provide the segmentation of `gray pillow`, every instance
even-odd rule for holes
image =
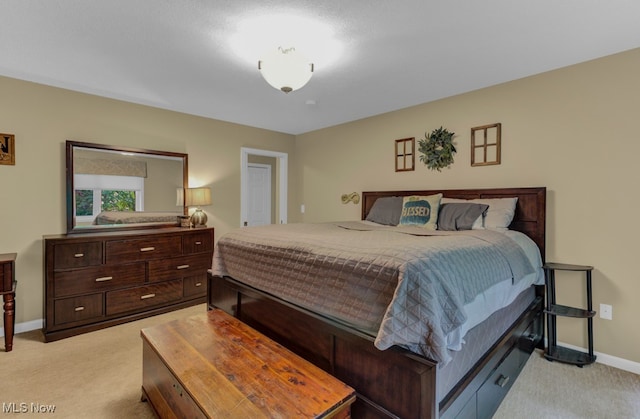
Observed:
[[[366,218],[366,220],[385,225],[397,225],[399,224],[402,212],[403,201],[403,197],[381,197],[376,200],[373,205]]]
[[[438,217],[438,230],[452,231],[463,230],[471,230],[474,222],[478,217],[486,212],[490,205],[471,203],[445,203],[440,206]]]

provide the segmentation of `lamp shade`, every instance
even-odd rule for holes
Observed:
[[[258,67],[264,79],[273,87],[286,93],[297,90],[304,86],[311,78],[313,71],[313,64],[309,62],[305,56],[299,53],[293,48],[285,49],[281,47],[268,53],[258,62]]]
[[[211,205],[211,192],[210,188],[203,187],[201,188],[187,188],[185,191],[185,206],[202,206]]]

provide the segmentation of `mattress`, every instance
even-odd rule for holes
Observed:
[[[524,234],[513,232],[476,231],[454,232],[427,231],[420,228],[378,226],[364,222],[273,225],[239,229],[224,236],[217,242],[211,271],[213,275],[227,276],[359,330],[374,337],[376,347],[382,350],[394,345],[401,346],[445,365],[451,360],[450,350],[460,350],[467,331],[497,310],[509,304],[521,291],[542,278],[540,258],[535,245]],[[494,306],[487,310],[488,301]]]

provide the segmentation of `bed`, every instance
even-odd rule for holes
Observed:
[[[183,214],[172,212],[160,212],[138,211],[103,211],[97,215],[94,221],[94,225],[134,224],[151,223],[177,223],[178,217]]]
[[[358,399],[353,408],[353,417],[382,418],[491,417],[534,348],[542,343],[542,289],[540,285],[545,236],[545,188],[502,188],[491,189],[363,192],[362,222],[320,223],[312,228],[329,231],[314,234],[341,237],[336,243],[319,241],[325,252],[311,252],[298,242],[310,234],[299,226],[280,226],[282,232],[263,243],[260,238],[270,228],[259,230],[241,229],[220,239],[209,276],[209,306],[224,309],[357,389]],[[492,232],[467,228],[463,231],[432,231],[416,234],[414,226],[403,226],[404,231],[369,221],[376,201],[381,198],[436,195],[441,193],[444,200],[485,200],[515,201],[507,231]],[[432,259],[425,265],[420,252],[418,265],[412,266],[407,254],[415,252],[416,243],[437,242],[447,247],[447,254],[457,255],[459,241],[481,247],[481,259],[470,258],[477,271],[472,280],[485,284],[464,298],[448,288],[453,278],[437,265],[437,259]],[[500,245],[509,234],[537,247],[537,256],[525,255],[534,271],[510,260],[505,266],[499,259],[512,251]],[[277,258],[284,259],[293,251],[285,248],[288,242],[303,253],[323,256],[310,265],[327,266],[326,260],[353,260],[327,270],[308,266],[302,261],[295,262],[285,271],[277,271]],[[472,305],[482,308],[494,289],[505,287],[518,289],[502,300],[498,307],[483,314],[468,310]],[[374,279],[367,279],[365,288],[356,283],[345,288],[344,276],[362,278],[372,273]],[[297,275],[315,278],[316,284],[299,286],[291,279]],[[414,303],[416,294],[433,306],[407,309]],[[439,292],[417,292],[414,283]],[[499,249],[500,255],[494,258],[485,246]],[[255,237],[254,250],[246,243],[253,240],[241,234]],[[440,299],[448,294],[456,295],[443,303]],[[326,284],[326,291],[319,291],[317,283]],[[232,248],[244,252],[234,258]],[[367,238],[351,242],[353,235]],[[407,286],[409,291],[400,292],[401,286]],[[415,332],[414,323],[423,328]],[[461,270],[454,275],[468,275]],[[506,281],[505,272],[513,276]]]

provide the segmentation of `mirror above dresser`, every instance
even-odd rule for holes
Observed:
[[[188,186],[188,155],[183,153],[141,149],[128,147],[98,144],[67,140],[66,145],[66,182],[67,232],[71,233],[158,228],[178,225],[178,215],[187,215],[187,209],[184,205],[182,191]]]

